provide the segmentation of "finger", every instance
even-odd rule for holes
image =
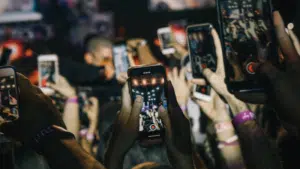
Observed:
[[[213,78],[215,73],[210,70],[210,69],[207,68],[203,70],[203,74],[208,82],[211,84],[214,84],[214,82]]]
[[[211,33],[214,40],[215,50],[216,48],[217,62],[217,71],[222,74],[219,75],[225,76],[224,66],[223,55],[222,48],[219,36],[218,35],[218,34],[215,29],[214,30],[213,28]]]
[[[176,79],[178,78],[178,68],[176,67],[174,68],[173,69],[173,78]]]
[[[171,134],[172,134],[171,125],[171,124],[168,112],[163,106],[160,106],[158,110],[159,116],[163,123],[165,128],[167,131],[166,133],[169,138],[170,138]]]
[[[172,84],[169,80],[168,82],[168,106],[169,108],[174,107],[174,108],[179,107],[176,97],[174,89]]]
[[[276,10],[273,14],[274,21],[274,25],[278,41],[283,53],[286,58],[288,62],[293,62],[299,60],[299,58],[298,54],[295,49],[291,41],[291,40],[285,30],[285,26],[282,18],[279,12],[277,11]]]
[[[300,55],[300,45],[298,37],[297,37],[293,31],[294,30],[289,29],[289,35],[291,39],[298,54],[299,57]]]
[[[185,76],[186,70],[185,68],[182,68],[180,72],[179,78],[182,80],[185,80]]]
[[[204,79],[192,79],[191,82],[197,85],[201,86],[205,86],[206,84],[206,80]]]
[[[132,128],[132,131],[138,131],[139,123],[139,116],[141,112],[141,110],[143,106],[143,97],[141,96],[137,96],[132,108],[132,110],[130,114],[130,116],[128,120],[127,125],[128,123],[131,130]]]
[[[120,113],[120,118],[123,119],[128,119],[129,117],[129,116],[131,109],[132,105],[131,96],[130,98],[128,83],[126,83],[123,88],[122,91],[122,105]]]

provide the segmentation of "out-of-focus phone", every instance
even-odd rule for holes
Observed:
[[[263,85],[259,83],[259,79],[253,68],[253,64],[258,62],[260,63],[268,61],[276,65],[278,65],[280,61],[277,52],[276,42],[274,34],[274,29],[272,25],[272,8],[270,0],[217,0],[218,13],[221,37],[223,48],[225,69],[226,73],[226,82],[230,92],[264,92]]]
[[[17,82],[16,77],[16,73],[13,67],[6,66],[4,67],[0,67],[0,104],[1,110],[5,110],[6,109],[10,111],[0,111],[0,119],[4,120],[5,121],[12,121],[18,119],[19,115],[19,95]]]
[[[161,48],[161,50],[164,55],[172,54],[176,51],[175,50],[171,45],[173,43],[173,39],[172,32],[170,27],[163,27],[165,28],[161,28],[157,30],[158,37],[160,42]]]
[[[133,103],[137,95],[143,96],[144,100],[142,110],[140,114],[139,127],[139,138],[141,146],[146,146],[154,144],[158,144],[162,143],[163,136],[164,132],[164,127],[162,121],[159,117],[158,112],[158,108],[163,105],[167,110],[167,97],[166,93],[167,85],[166,73],[165,69],[162,65],[158,64],[157,65],[141,66],[133,67],[128,70],[129,82],[129,88],[131,96]]]
[[[11,53],[12,55],[12,50],[8,48],[6,48],[4,47],[1,55],[0,62],[0,66],[5,66],[9,64]]]
[[[125,42],[118,42],[120,43],[116,43],[113,47],[113,59],[115,70],[116,76],[123,72],[127,72],[130,66],[127,50],[127,46]]]
[[[38,58],[38,63],[39,81],[39,86],[43,92],[50,95],[55,92],[54,91],[54,90],[48,87],[47,84],[50,83],[57,83],[59,76],[58,63],[58,59],[57,55],[52,54],[50,55],[40,55]]]
[[[188,26],[187,30],[188,38],[189,54],[191,63],[192,71],[193,78],[204,78],[203,73],[203,69],[208,68],[212,70],[212,71],[216,71],[217,62],[213,38],[212,39],[211,32],[213,28],[212,24],[206,23],[204,24],[194,25]],[[210,85],[202,86],[194,85],[194,90],[193,94],[196,98],[207,101],[210,101],[211,97],[210,96],[210,89],[211,89]]]

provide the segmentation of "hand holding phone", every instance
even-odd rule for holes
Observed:
[[[19,115],[19,99],[18,88],[16,78],[16,73],[13,67],[0,67],[0,110],[1,108],[0,115],[0,119],[6,122],[11,121],[18,119]]]
[[[161,106],[167,108],[167,100],[166,91],[167,85],[166,87],[167,82],[165,68],[159,64],[157,65],[143,66],[133,67],[128,70],[129,82],[129,89],[131,96],[131,100],[134,101],[138,95],[143,97],[143,106],[140,114],[139,127],[139,138],[141,145],[146,146],[153,144],[157,144],[162,142],[163,133],[164,129],[161,119],[159,118],[158,109]]]
[[[217,67],[215,48],[213,39],[211,35],[211,30],[212,32],[213,27],[211,24],[207,23],[206,24],[192,25],[187,28],[189,52],[192,69],[193,78],[204,78],[203,73],[203,69],[208,68],[212,70],[212,71],[216,71],[216,65]],[[193,94],[196,98],[207,101],[210,101],[211,97],[210,96],[210,86],[208,85],[203,86],[195,85],[194,86],[194,90]]]

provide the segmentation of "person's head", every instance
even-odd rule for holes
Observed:
[[[96,66],[104,66],[106,63],[111,61],[112,59],[112,43],[110,40],[97,36],[93,36],[95,37],[91,37],[86,43],[86,52],[84,56],[85,61],[88,65],[89,64]]]

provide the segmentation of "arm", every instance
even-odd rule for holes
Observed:
[[[44,147],[42,155],[45,157],[49,164],[51,168],[66,169],[105,169],[105,167],[99,163],[99,162],[86,152],[82,149],[75,139],[62,139],[58,138],[56,139],[49,139],[46,143]]]
[[[235,144],[229,146],[225,146],[222,148],[220,148],[221,155],[222,157],[229,169],[245,169],[245,166],[240,146],[239,141],[234,141]],[[229,139],[229,138],[233,138],[235,135],[235,131],[231,121],[227,121],[229,122],[224,122],[226,123],[229,130],[224,131],[220,132],[217,132],[217,140],[221,141],[225,141]],[[217,123],[214,124],[217,125]],[[224,123],[223,121],[222,123]]]
[[[245,163],[246,162],[249,169],[253,168],[258,169],[281,169],[282,167],[280,161],[280,159],[276,151],[271,145],[268,139],[261,128],[260,128],[254,120],[252,120],[240,125],[236,128],[239,135],[241,145],[245,159]]]
[[[79,107],[78,103],[67,101],[64,109],[63,118],[64,121],[68,130],[75,135],[75,138],[78,139],[78,135],[80,127],[79,111]]]

